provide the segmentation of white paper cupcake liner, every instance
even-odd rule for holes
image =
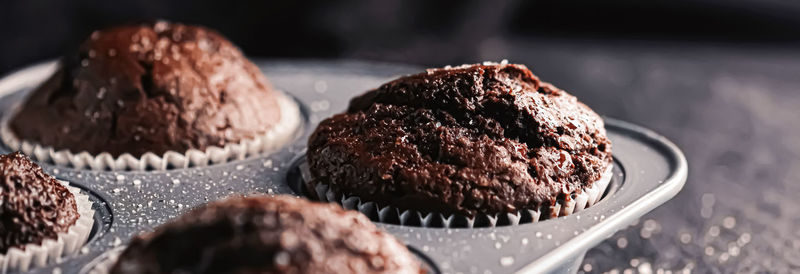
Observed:
[[[459,214],[446,215],[438,212],[421,212],[414,210],[403,210],[390,205],[382,206],[374,202],[363,201],[358,197],[335,194],[327,184],[316,184],[314,191],[321,201],[338,203],[347,209],[356,210],[368,216],[371,220],[383,223],[396,224],[409,226],[456,228],[491,227],[532,223],[547,219],[573,214],[591,206],[598,202],[610,184],[613,174],[613,164],[603,174],[600,179],[593,183],[591,187],[585,188],[582,192],[570,195],[563,201],[558,201],[555,205],[542,207],[535,210],[524,210],[513,213],[495,214],[478,214],[472,218]],[[311,179],[307,164],[300,166],[303,178],[306,182]],[[549,212],[550,216],[543,216],[542,212]]]
[[[92,203],[87,195],[80,193],[80,189],[69,186],[67,182],[59,181],[73,194],[76,204],[79,216],[75,223],[70,227],[67,232],[58,233],[56,239],[44,239],[41,244],[26,244],[24,250],[17,247],[12,247],[4,254],[0,254],[0,272],[5,273],[9,271],[14,271],[25,272],[34,267],[43,267],[50,263],[58,262],[62,257],[72,255],[78,252],[87,240],[91,232],[94,221],[94,211],[92,208]]]
[[[79,273],[84,274],[108,274],[126,248],[126,246],[121,246],[105,252],[85,266]]]
[[[105,151],[94,156],[86,151],[75,153],[67,149],[56,150],[52,147],[43,145],[25,140],[20,140],[10,128],[9,121],[13,115],[5,115],[0,123],[0,139],[13,151],[21,151],[41,162],[45,162],[77,169],[110,170],[114,171],[131,170],[138,171],[150,169],[157,170],[166,170],[172,168],[183,168],[197,166],[206,166],[210,164],[219,164],[234,160],[240,160],[252,156],[271,152],[285,144],[294,137],[301,121],[299,107],[291,98],[281,93],[277,93],[278,103],[280,110],[280,120],[267,132],[257,137],[221,147],[215,146],[208,147],[203,151],[194,148],[184,152],[168,151],[160,155],[148,151],[138,158],[126,153],[116,157]],[[17,112],[11,110],[12,114]]]

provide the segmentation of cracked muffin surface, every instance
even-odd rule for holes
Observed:
[[[271,129],[281,118],[275,91],[264,75],[233,44],[217,33],[202,27],[162,22],[144,24],[121,26],[94,32],[79,48],[77,53],[64,56],[56,73],[30,95],[10,122],[10,129],[21,139],[31,141],[60,150],[65,149],[75,152],[86,151],[92,154],[108,152],[116,157],[127,152],[137,157],[147,152],[161,154],[169,150],[181,152],[191,149],[203,150],[210,146],[221,146],[257,136]]]
[[[309,138],[307,159],[313,179],[306,186],[312,190],[319,184],[327,184],[336,195],[357,196],[363,200],[424,212],[457,213],[466,215],[508,213],[551,205],[581,191],[600,178],[611,164],[611,144],[607,137],[602,119],[594,112],[568,93],[538,79],[524,65],[506,64],[482,64],[429,70],[419,74],[399,78],[353,99],[347,111],[322,121]]]
[[[135,238],[120,257],[110,273],[408,273],[425,273],[420,264],[403,244],[387,233],[380,230],[363,215],[357,212],[344,210],[336,204],[311,202],[307,200],[288,196],[253,196],[244,198],[230,198],[200,207],[158,228],[151,234]]]

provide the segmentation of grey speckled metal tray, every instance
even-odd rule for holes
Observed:
[[[274,154],[215,166],[155,172],[114,172],[80,171],[43,164],[47,172],[78,187],[90,194],[95,203],[96,223],[90,240],[78,255],[65,259],[59,264],[34,270],[35,273],[79,273],[95,258],[107,251],[124,244],[134,235],[149,230],[195,206],[231,195],[255,193],[295,193],[289,186],[295,178],[297,166],[305,151],[305,141],[319,120],[343,110],[350,98],[399,75],[417,72],[419,68],[388,64],[347,61],[258,61],[260,66],[276,86],[291,95],[301,104],[306,123],[295,141]],[[615,176],[602,202],[570,216],[530,224],[492,228],[460,229],[426,228],[379,224],[383,228],[401,239],[436,272],[447,273],[566,273],[575,272],[586,250],[672,197],[682,188],[687,176],[687,163],[679,149],[666,139],[642,127],[607,118],[607,129],[614,146]],[[0,79],[0,110],[6,110],[52,73],[55,62],[48,62],[24,69]]]

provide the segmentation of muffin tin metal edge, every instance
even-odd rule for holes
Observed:
[[[652,143],[653,147],[663,150],[663,155],[670,156],[670,164],[674,167],[668,178],[658,183],[659,185],[607,218],[607,221],[599,223],[586,230],[540,258],[520,269],[520,273],[550,272],[563,266],[563,262],[578,255],[582,256],[590,248],[599,243],[638,218],[674,197],[682,188],[688,176],[688,164],[686,158],[677,146],[666,138],[640,126],[617,120],[606,118],[610,123],[611,131],[618,132],[626,132],[633,135],[638,135],[637,139],[646,140]],[[637,187],[633,185],[628,187]]]

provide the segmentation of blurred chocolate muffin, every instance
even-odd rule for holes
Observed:
[[[524,65],[486,63],[428,70],[422,73],[399,78],[353,99],[347,111],[321,122],[309,139],[307,158],[312,178],[307,185],[313,196],[318,186],[325,185],[335,196],[355,196],[364,201],[405,209],[446,214],[459,214],[470,217],[546,208],[573,198],[609,172],[612,161],[610,140],[606,137],[603,120],[594,112],[568,93],[538,79]]]
[[[194,210],[156,229],[153,233],[134,239],[112,267],[111,273],[425,273],[406,247],[390,235],[380,230],[365,217],[357,212],[344,210],[335,204],[316,203],[288,196],[232,198],[212,203]]]
[[[126,153],[138,157],[149,151],[159,155],[169,151],[184,152],[190,149],[202,150],[255,138],[272,130],[281,122],[282,108],[297,108],[294,104],[273,88],[256,66],[245,58],[240,50],[218,33],[202,27],[161,22],[136,25],[120,26],[94,32],[80,47],[78,52],[65,56],[56,73],[30,95],[10,122],[10,128],[20,139],[59,150],[66,149],[74,153],[85,151],[95,155],[105,151],[116,157]]]
[[[32,244],[40,245],[44,239],[56,240],[59,233],[65,233],[75,224],[79,217],[76,201],[72,193],[54,178],[44,173],[41,167],[32,162],[28,157],[19,152],[8,154],[0,155],[0,255],[4,255],[11,248],[18,248],[25,251],[25,245]]]

